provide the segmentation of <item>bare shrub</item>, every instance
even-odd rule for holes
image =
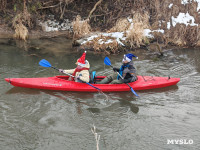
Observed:
[[[144,41],[146,41],[146,37],[144,35],[144,30],[145,28],[149,28],[149,16],[147,12],[143,13],[143,14],[139,12],[132,12],[134,13],[133,16],[133,20],[131,24],[126,32],[127,41],[129,42],[131,47],[140,47],[140,45],[144,44]]]
[[[198,40],[196,46],[200,47],[200,40]]]
[[[186,44],[192,46],[196,46],[197,43],[199,39],[198,38],[198,33],[199,35],[198,30],[198,26],[187,26],[186,30],[185,37]]]
[[[80,14],[79,16],[78,14],[76,18],[72,23],[74,35],[74,38],[79,38],[84,36],[90,33],[91,28],[88,22],[90,21],[88,20],[81,20]]]
[[[7,0],[0,0],[0,10],[3,10],[5,12],[7,4]]]
[[[121,18],[118,20],[117,21],[114,27],[113,27],[107,32],[123,32],[127,30],[129,28],[130,24],[130,22],[126,19],[128,18]]]
[[[129,42],[131,47],[140,47],[140,43],[141,44],[144,37],[143,30],[143,26],[142,26],[143,24],[139,22],[137,23],[136,23],[132,26],[131,26],[127,32],[126,36],[128,41]]]
[[[120,46],[116,40],[117,39],[111,38],[113,37],[104,36],[101,36],[94,38],[91,43],[89,40],[88,42],[84,44],[85,46],[93,48],[95,52],[102,52],[102,51],[106,53],[106,54],[110,54],[113,53],[111,54],[117,53],[119,46]]]
[[[178,46],[185,46],[186,44],[185,37],[186,29],[185,25],[181,24],[177,24],[175,27],[171,28],[171,29],[168,33],[167,40],[165,41],[167,41]]]
[[[17,24],[15,27],[15,31],[14,38],[19,39],[26,41],[26,40],[28,37],[28,29],[21,23]]]
[[[28,38],[28,29],[24,26],[22,22],[23,22],[23,19],[21,14],[18,14],[13,20],[13,26],[15,30],[14,38],[18,39],[25,40]]]
[[[12,21],[12,26],[14,27],[15,31],[14,38],[18,39],[25,40],[28,38],[28,31],[27,27],[30,27],[31,29],[32,25],[31,20],[31,16],[29,12],[28,11],[26,4],[26,0],[24,0],[24,4],[23,8],[24,8],[22,13],[17,14]]]

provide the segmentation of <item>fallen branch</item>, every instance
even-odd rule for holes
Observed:
[[[60,5],[60,3],[57,4],[52,6],[50,6],[38,8],[40,10],[41,9],[45,9],[52,8],[56,7]]]
[[[91,130],[95,137],[97,150],[99,150],[99,146],[100,134],[99,136],[96,132],[96,128],[93,124],[93,128],[91,128]]]

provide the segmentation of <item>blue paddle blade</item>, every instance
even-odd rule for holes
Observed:
[[[131,89],[132,93],[134,93],[138,98],[139,96],[133,89],[132,87]]]
[[[40,67],[41,66],[46,67],[51,67],[51,65],[47,60],[43,59],[39,62]]]
[[[105,57],[104,62],[105,64],[111,66],[111,63],[109,58],[107,57]]]

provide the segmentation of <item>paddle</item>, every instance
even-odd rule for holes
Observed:
[[[107,57],[105,57],[104,62],[105,64],[113,68],[113,66],[112,66],[109,58]],[[138,98],[139,96],[128,83],[126,83],[130,88],[133,94],[135,94]],[[125,79],[118,73],[120,72],[117,72],[121,79]]]
[[[54,69],[58,71],[59,71],[59,69],[55,67],[52,66],[47,60],[43,59],[39,62],[39,64],[40,66],[53,68]],[[94,86],[87,82],[85,83],[87,84],[101,92],[101,89],[98,88]],[[70,74],[66,73],[63,72],[63,73],[68,75],[74,78],[74,76]]]

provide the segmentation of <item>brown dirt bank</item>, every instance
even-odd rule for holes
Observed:
[[[73,37],[72,33],[68,31],[58,31],[46,32],[42,30],[38,29],[39,30],[33,30],[29,31],[28,37],[29,39],[50,38],[60,36],[65,36],[65,37],[70,39],[71,38]],[[5,25],[0,25],[0,38],[3,39],[10,38],[8,39],[14,38],[15,31],[11,28],[10,28]]]

